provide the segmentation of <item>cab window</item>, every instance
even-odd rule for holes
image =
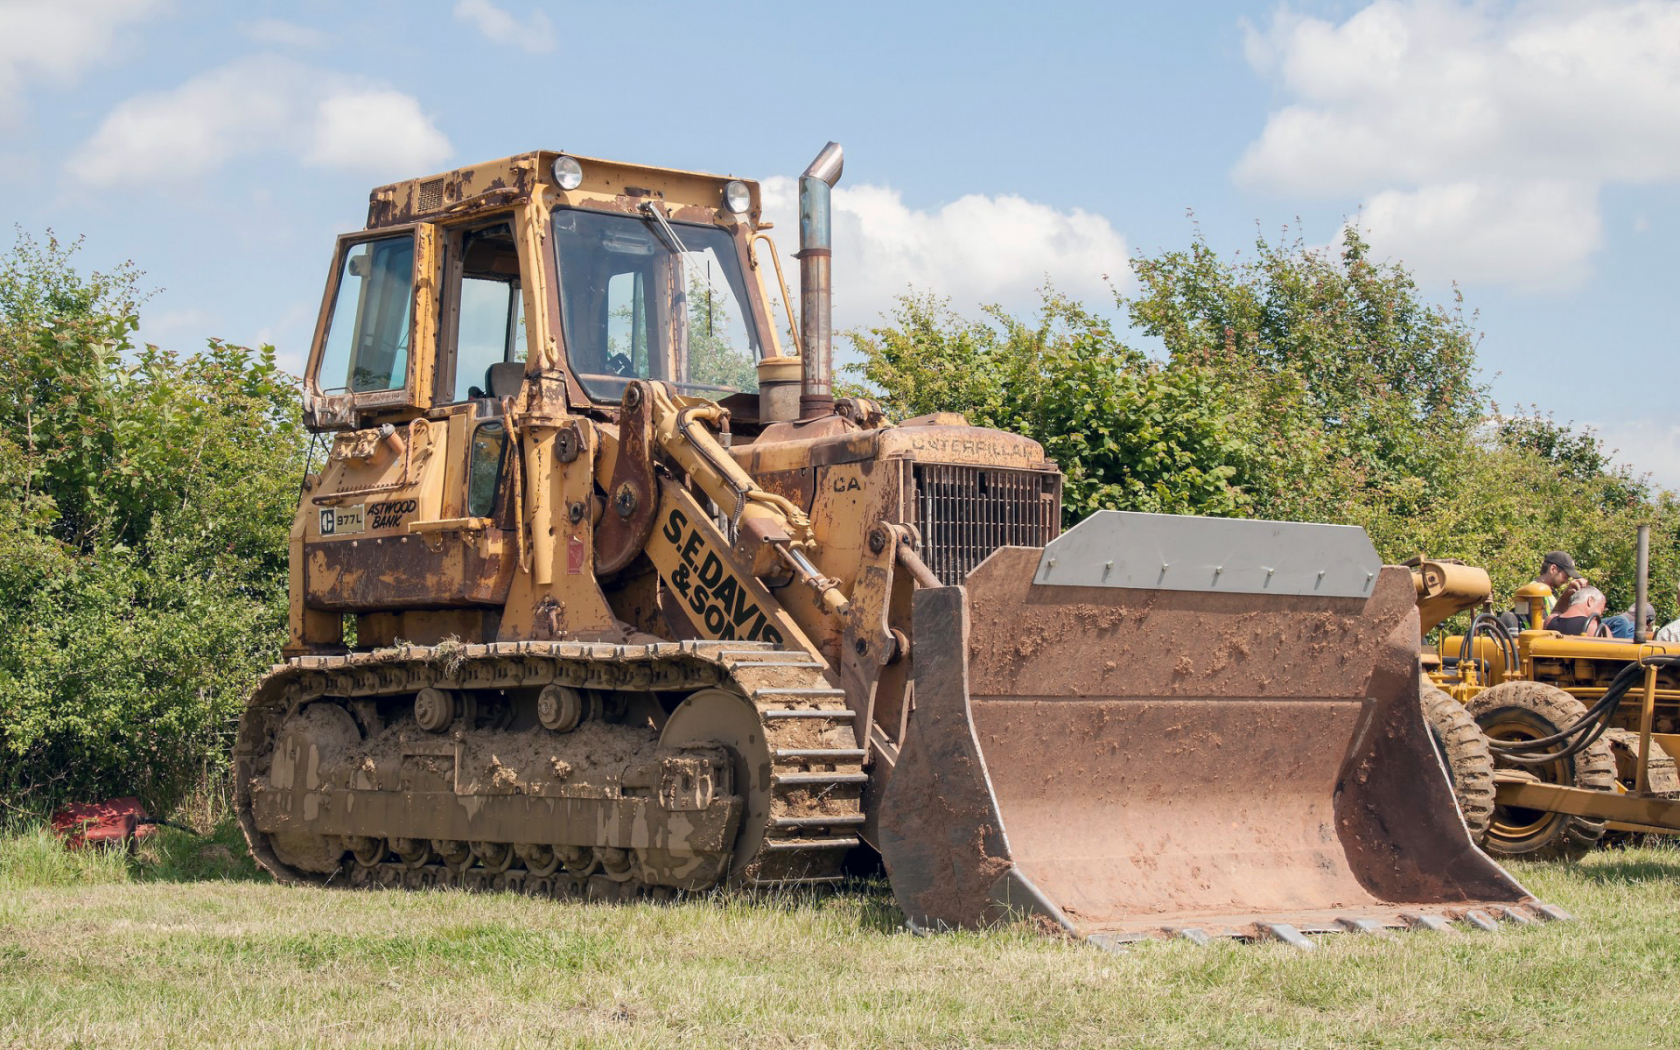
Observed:
[[[445,400],[457,401],[493,396],[492,367],[525,359],[523,303],[517,252],[509,227],[503,224],[466,234],[461,241],[459,277],[453,288],[454,319],[453,368],[444,370],[453,378]]]
[[[323,393],[364,392],[399,389],[406,384],[411,322],[414,246],[411,235],[358,243],[347,249],[341,268],[317,380]]]

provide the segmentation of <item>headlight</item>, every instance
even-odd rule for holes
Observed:
[[[583,173],[580,163],[574,158],[562,155],[556,158],[552,166],[552,176],[559,188],[565,191],[575,190],[581,185],[583,178]]]
[[[738,215],[746,213],[750,207],[751,197],[749,189],[742,181],[729,181],[724,188],[724,200],[726,208],[732,213]]]

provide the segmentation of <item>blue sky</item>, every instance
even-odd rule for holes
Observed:
[[[525,0],[214,5],[200,0],[0,0],[0,188],[22,230],[85,236],[84,263],[101,268],[132,258],[158,291],[143,315],[144,338],[189,350],[207,336],[275,344],[294,367],[306,348],[334,234],[361,226],[368,189],[378,183],[538,147],[763,178],[772,211],[789,212],[792,177],[830,137],[846,145],[848,168],[837,197],[836,322],[868,324],[908,285],[949,295],[962,311],[988,300],[1029,309],[1043,280],[1097,303],[1131,254],[1186,246],[1194,216],[1214,245],[1230,252],[1288,228],[1321,245],[1357,216],[1379,256],[1406,262],[1432,298],[1445,300],[1455,279],[1479,318],[1483,370],[1501,404],[1530,403],[1600,431],[1635,466],[1680,487],[1680,424],[1670,406],[1680,380],[1671,307],[1680,276],[1669,247],[1680,221],[1680,4],[1662,1],[1501,3],[1389,0],[1374,3],[676,4],[647,1],[627,10]]]

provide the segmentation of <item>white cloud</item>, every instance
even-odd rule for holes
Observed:
[[[1097,305],[1108,298],[1108,280],[1122,288],[1130,278],[1128,246],[1106,218],[1080,209],[1065,212],[1015,196],[967,195],[929,211],[909,207],[896,189],[866,183],[853,186],[839,185],[833,192],[834,322],[837,329],[874,324],[910,288],[949,297],[959,311],[994,302],[1017,310],[1037,303],[1037,290],[1047,279],[1059,290]],[[775,222],[779,246],[787,256],[798,249],[797,181],[778,175],[761,183],[766,216]],[[785,260],[792,294],[797,295],[797,265]]]
[[[421,110],[415,98],[393,90],[372,90],[331,95],[321,100],[306,162],[323,167],[353,170],[394,165],[403,169],[423,168],[450,154],[450,143]]]
[[[196,180],[236,157],[269,153],[302,157],[305,164],[377,177],[401,177],[435,169],[451,153],[451,145],[413,98],[359,77],[316,69],[276,56],[253,56],[203,73],[170,90],[139,95],[118,105],[67,162],[73,176],[92,186]]]
[[[60,84],[72,82],[76,76],[112,51],[120,36],[131,24],[159,14],[169,6],[165,0],[77,0],[73,2],[44,3],[39,0],[0,0],[0,120],[17,115],[23,89],[28,80],[39,77]]]
[[[547,14],[538,7],[523,22],[488,0],[459,0],[454,9],[455,19],[474,25],[486,38],[496,43],[518,47],[534,53],[553,51],[554,43],[552,26]]]
[[[1602,226],[1594,187],[1587,183],[1543,180],[1488,180],[1430,184],[1416,190],[1387,190],[1374,194],[1362,208],[1358,226],[1368,242],[1401,256],[1408,266],[1421,273],[1447,275],[1464,282],[1501,283],[1529,291],[1563,290],[1580,284],[1589,274],[1588,259],[1602,244]]]
[[[324,47],[334,42],[334,38],[324,31],[282,20],[269,18],[241,26],[241,32],[248,38],[260,43],[311,49]]]
[[[1379,0],[1337,24],[1279,8],[1266,30],[1249,29],[1246,52],[1256,69],[1276,80],[1291,102],[1273,114],[1233,171],[1239,185],[1269,193],[1364,198],[1368,230],[1377,249],[1401,256],[1426,276],[1475,278],[1528,290],[1553,290],[1583,281],[1601,240],[1600,190],[1607,185],[1680,182],[1680,4],[1641,0],[1571,3],[1549,0],[1499,4],[1445,0]]]
[[[1649,473],[1652,481],[1660,487],[1680,492],[1680,423],[1651,419],[1631,419],[1604,424],[1587,424],[1588,429],[1596,430],[1615,461],[1630,464],[1637,473]]]

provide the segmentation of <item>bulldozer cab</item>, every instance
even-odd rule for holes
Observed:
[[[342,430],[427,415],[448,415],[451,406],[514,396],[527,375],[561,376],[568,406],[616,405],[632,379],[665,381],[682,394],[716,400],[757,391],[757,361],[780,354],[760,273],[748,250],[760,223],[756,183],[540,152],[374,190],[367,230],[339,238],[306,375],[306,419],[315,430]]]
[[[509,413],[554,418],[586,411],[615,417],[629,383],[643,379],[667,384],[682,396],[722,401],[748,419],[756,415],[759,358],[779,355],[760,272],[748,253],[759,226],[758,187],[739,180],[568,156],[544,151],[373,190],[366,229],[338,239],[305,374],[305,421],[312,431],[335,433],[324,468],[293,528],[298,557],[295,649],[339,635],[338,616],[356,614],[359,642],[420,638],[496,637],[520,556],[518,435]]]

